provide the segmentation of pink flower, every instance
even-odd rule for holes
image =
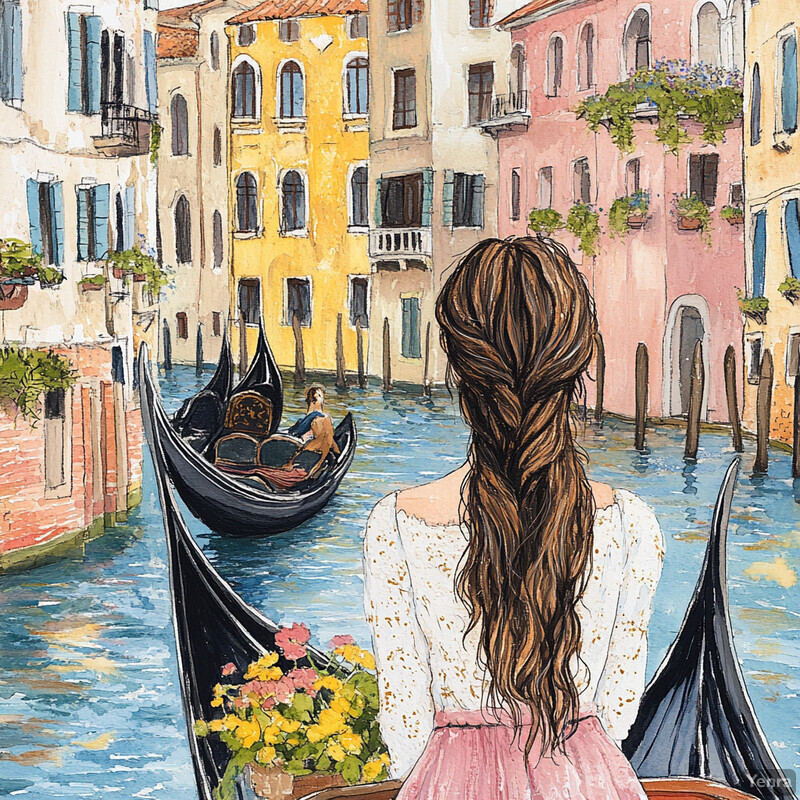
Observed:
[[[222,668],[221,674],[224,676],[230,675],[237,671],[236,665],[230,662],[225,665]]]
[[[239,708],[248,708],[251,704],[249,698],[245,697],[235,697],[233,700],[234,707]]]
[[[296,661],[302,658],[306,655],[306,650],[304,646],[310,639],[310,633],[307,627],[301,624],[295,623],[290,628],[284,627],[275,634],[275,642],[287,659]]]
[[[295,690],[303,690],[309,695],[313,697],[316,693],[313,687],[314,681],[318,678],[318,674],[316,670],[312,668],[295,668],[288,673],[288,676],[293,682]]]
[[[352,636],[348,635],[337,635],[330,641],[329,645],[329,649],[334,650],[339,647],[347,645],[354,645],[355,641]]]
[[[274,707],[276,702],[274,697],[267,697],[260,702],[261,709],[270,709]]]
[[[275,683],[275,697],[278,702],[283,703],[288,703],[295,691],[295,687],[293,681],[287,676],[285,676]]]

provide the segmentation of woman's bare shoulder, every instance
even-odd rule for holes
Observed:
[[[613,487],[608,484],[590,481],[590,485],[594,498],[597,510],[602,510],[614,504],[615,500]]]

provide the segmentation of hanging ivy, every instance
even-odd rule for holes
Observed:
[[[562,229],[566,226],[560,212],[550,208],[544,209],[535,209],[530,212],[528,227],[538,235],[551,236],[555,230]]]
[[[569,210],[566,223],[567,230],[579,239],[579,247],[584,254],[589,257],[596,255],[597,249],[596,245],[601,232],[598,213],[592,210],[591,206],[581,203],[577,203]]]
[[[722,141],[726,127],[742,113],[743,103],[742,77],[740,73],[702,63],[690,65],[684,60],[660,60],[653,68],[636,71],[626,80],[610,86],[604,94],[588,98],[576,106],[575,113],[587,122],[592,131],[597,131],[601,124],[607,126],[613,143],[625,154],[634,150],[634,115],[636,111],[651,108],[656,109],[658,114],[656,137],[671,152],[677,156],[681,144],[690,142],[691,138],[680,121],[685,118],[696,119],[703,127],[701,138],[711,145]]]
[[[0,407],[10,412],[17,411],[29,422],[34,423],[38,418],[39,402],[43,393],[59,389],[67,389],[75,383],[75,376],[67,359],[55,353],[41,350],[29,350],[11,346],[0,349]]]

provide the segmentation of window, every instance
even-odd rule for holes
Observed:
[[[547,55],[547,95],[552,97],[560,94],[563,78],[563,39],[559,36],[554,36],[549,41]]]
[[[369,324],[369,279],[365,277],[350,276],[350,296],[349,300],[350,314],[350,325],[354,327],[358,326],[363,329],[368,328]]]
[[[689,160],[689,191],[690,195],[696,194],[706,205],[713,206],[716,200],[719,155],[715,153],[699,154],[692,153]]]
[[[541,209],[551,208],[553,197],[553,168],[549,166],[540,169],[538,177],[538,207]]]
[[[101,17],[70,12],[67,15],[68,65],[68,88],[67,105],[68,111],[86,114],[96,114],[100,112],[101,70],[100,46],[101,40]]]
[[[280,75],[280,117],[286,119],[304,117],[304,83],[302,71],[298,63],[290,60],[282,67]]]
[[[781,46],[781,54],[782,58],[781,67],[780,92],[781,96],[781,130],[786,133],[793,133],[797,128],[798,90],[797,59],[797,44],[795,35],[791,35],[783,40]]]
[[[483,227],[483,202],[485,179],[483,175],[477,175],[461,173],[454,173],[453,178],[453,196],[452,223],[453,227]]]
[[[594,64],[594,28],[592,23],[586,23],[581,30],[578,57],[578,88],[582,90],[587,90],[595,85]]]
[[[760,143],[761,133],[761,113],[762,97],[760,73],[760,69],[757,62],[753,67],[752,79],[750,117],[750,143],[753,145]]]
[[[747,378],[749,383],[757,385],[760,381],[760,373],[763,350],[763,335],[759,334],[748,338],[747,342],[748,352],[748,367]]]
[[[414,0],[388,0],[387,5],[387,28],[389,32],[395,32],[410,29],[413,23],[413,8]]]
[[[280,20],[278,25],[280,42],[291,43],[299,40],[300,36],[300,25],[298,20],[293,20]]]
[[[354,227],[361,227],[366,228],[369,226],[368,203],[368,170],[366,166],[360,166],[353,170],[350,181],[351,206],[350,225]]]
[[[111,369],[112,381],[116,383],[125,384],[125,367],[123,351],[120,346],[113,346],[111,352]]]
[[[76,187],[77,201],[77,239],[78,261],[95,261],[106,257],[109,247],[109,233],[108,228],[110,189],[108,183],[103,185],[87,187],[81,186]],[[125,216],[121,197],[117,194],[117,232],[118,236],[117,249],[126,249],[124,238],[120,236],[120,222],[124,231]]]
[[[191,262],[191,225],[190,206],[186,197],[182,194],[176,204],[174,214],[175,236],[175,245],[176,259],[179,264],[187,264]]]
[[[420,227],[422,222],[423,173],[385,178],[381,180],[381,192],[382,226],[403,228]]]
[[[367,58],[357,57],[348,62],[346,69],[346,84],[347,112],[351,114],[366,115],[368,111],[369,87],[369,66]]]
[[[626,194],[629,196],[633,195],[640,191],[641,186],[640,181],[640,158],[635,158],[629,160],[626,164],[625,172]]]
[[[155,39],[154,34],[150,31],[145,30],[143,33],[143,51],[145,66],[145,91],[148,109],[151,113],[156,114],[158,111],[158,97],[157,76],[156,53]],[[102,34],[101,36],[101,49],[102,47]]]
[[[406,358],[421,358],[420,335],[420,299],[416,297],[401,298],[402,310],[402,328],[401,355]]]
[[[312,322],[311,293],[311,284],[308,278],[286,278],[286,297],[285,324],[290,326],[296,313],[302,327],[310,327]]]
[[[242,61],[234,68],[232,79],[232,105],[234,117],[254,119],[258,117],[256,99],[256,73],[254,67],[248,61]]]
[[[469,120],[471,124],[488,120],[491,115],[494,79],[494,66],[490,63],[474,65],[469,67],[468,78]]]
[[[213,137],[213,166],[222,166],[222,137],[220,128],[218,126],[214,126]]]
[[[70,459],[67,458],[69,441],[66,420],[66,398],[64,389],[55,389],[45,393],[44,447],[45,451],[45,483],[47,489],[54,489],[64,485],[67,481]]]
[[[794,387],[795,379],[798,374],[798,369],[800,369],[800,333],[794,332],[789,334],[787,344],[786,371],[786,383]]]
[[[188,113],[186,99],[180,94],[176,94],[172,99],[170,107],[170,113],[172,129],[172,155],[185,155],[189,153]]]
[[[188,323],[187,314],[184,312],[178,312],[176,315],[176,331],[178,339],[188,339]]]
[[[511,173],[511,186],[510,209],[510,217],[513,222],[520,219],[521,182],[519,170],[513,169]]]
[[[589,162],[587,158],[582,158],[577,160],[573,164],[573,197],[576,203],[581,203],[587,205],[591,203],[591,182],[589,166]]]
[[[33,249],[42,256],[42,262],[47,265],[61,266],[64,259],[64,232],[63,187],[62,182],[38,182],[30,178],[27,182],[27,202],[29,221],[30,238]],[[108,215],[108,207],[106,203],[106,223]]]
[[[751,297],[764,297],[766,254],[766,211],[762,210],[754,214],[753,221],[752,248],[752,268]]]
[[[249,46],[254,42],[256,37],[255,26],[251,25],[240,25],[238,29],[238,46]]]
[[[223,223],[221,214],[217,209],[213,215],[212,251],[213,263],[213,269],[220,269],[222,265],[224,252],[223,247]]]
[[[729,190],[729,205],[742,207],[744,201],[743,184],[739,182],[731,184]]]
[[[304,231],[306,226],[305,195],[305,189],[302,176],[295,170],[290,170],[284,175],[282,187],[282,232]]]
[[[365,13],[356,13],[348,16],[348,39],[368,38],[368,15]]]
[[[221,337],[221,312],[216,312],[212,312],[212,335],[215,337]]]
[[[634,13],[629,22],[623,44],[625,56],[626,70],[630,72],[650,68],[650,20],[649,13],[643,9],[639,9]]]
[[[244,278],[239,280],[239,290],[238,297],[240,316],[247,325],[258,325],[260,316],[260,283],[258,279],[254,278]]]
[[[0,4],[0,99],[7,103],[17,103],[22,100],[22,16],[19,0],[3,0]]]
[[[526,64],[525,53],[522,45],[518,44],[512,48],[509,77],[510,105],[513,110],[527,110],[527,99],[524,94],[527,85],[526,76]]]
[[[215,31],[211,33],[210,40],[210,64],[211,70],[216,71],[220,70],[220,54],[218,33]]]
[[[484,27],[488,27],[492,10],[492,5],[491,0],[470,0],[469,6],[470,12],[470,26],[474,28]]]
[[[255,232],[258,227],[257,202],[257,186],[255,177],[249,172],[244,172],[238,176],[236,183],[237,213],[238,232]]]
[[[711,65],[718,67],[722,66],[721,29],[721,18],[720,13],[714,3],[706,2],[699,9],[697,15],[697,45],[696,60]]]
[[[792,276],[796,278],[800,277],[800,209],[798,199],[794,198],[787,201],[784,208],[784,231],[786,239],[788,254],[788,260]]]
[[[417,125],[416,106],[416,80],[414,68],[394,71],[394,94],[393,117],[393,130],[412,128]]]
[[[120,193],[117,193],[115,199],[115,232],[116,236],[115,241],[115,250],[122,251],[126,249],[125,238],[125,217],[122,197]]]

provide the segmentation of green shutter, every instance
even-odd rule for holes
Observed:
[[[409,356],[412,358],[421,358],[420,330],[420,302],[419,298],[410,298],[410,349]]]
[[[28,179],[26,184],[30,237],[32,247],[34,251],[40,254],[42,253],[42,239],[40,223],[39,188],[39,183],[33,179]]]
[[[382,192],[383,179],[379,177],[376,181],[376,190],[374,216],[374,224],[376,228],[382,227],[382,198],[383,190]]]
[[[434,177],[433,168],[424,168],[423,173],[422,212],[422,227],[430,227],[432,223],[433,189]]]
[[[65,231],[63,201],[63,184],[60,182],[53,182],[49,186],[50,195],[52,224],[53,264],[60,267],[64,260],[64,245]]]
[[[101,30],[101,18],[97,16],[86,16],[86,63],[88,96],[87,113],[92,114],[100,113],[101,69],[101,56],[100,52]]]
[[[410,298],[402,298],[402,327],[401,356],[408,358],[421,358],[420,333],[420,298],[412,297]]]
[[[89,210],[88,205],[89,195],[89,191],[76,186],[77,204],[77,225],[78,261],[89,261]]]
[[[411,335],[410,324],[410,298],[401,298],[402,312],[402,327],[401,354],[404,357],[409,357]]]
[[[451,228],[453,219],[453,202],[454,180],[454,171],[449,169],[444,171],[444,180],[442,200],[442,226]]]
[[[80,36],[80,14],[72,12],[67,13],[68,63],[68,111],[79,112],[83,111],[82,102],[82,83],[81,79],[82,63]]]
[[[92,197],[94,216],[95,259],[99,260],[106,257],[109,249],[109,238],[108,225],[110,202],[110,184],[101,184],[93,188]]]
[[[484,224],[484,207],[485,185],[485,175],[475,175],[473,181],[472,216],[472,225],[475,227],[483,228]]]

